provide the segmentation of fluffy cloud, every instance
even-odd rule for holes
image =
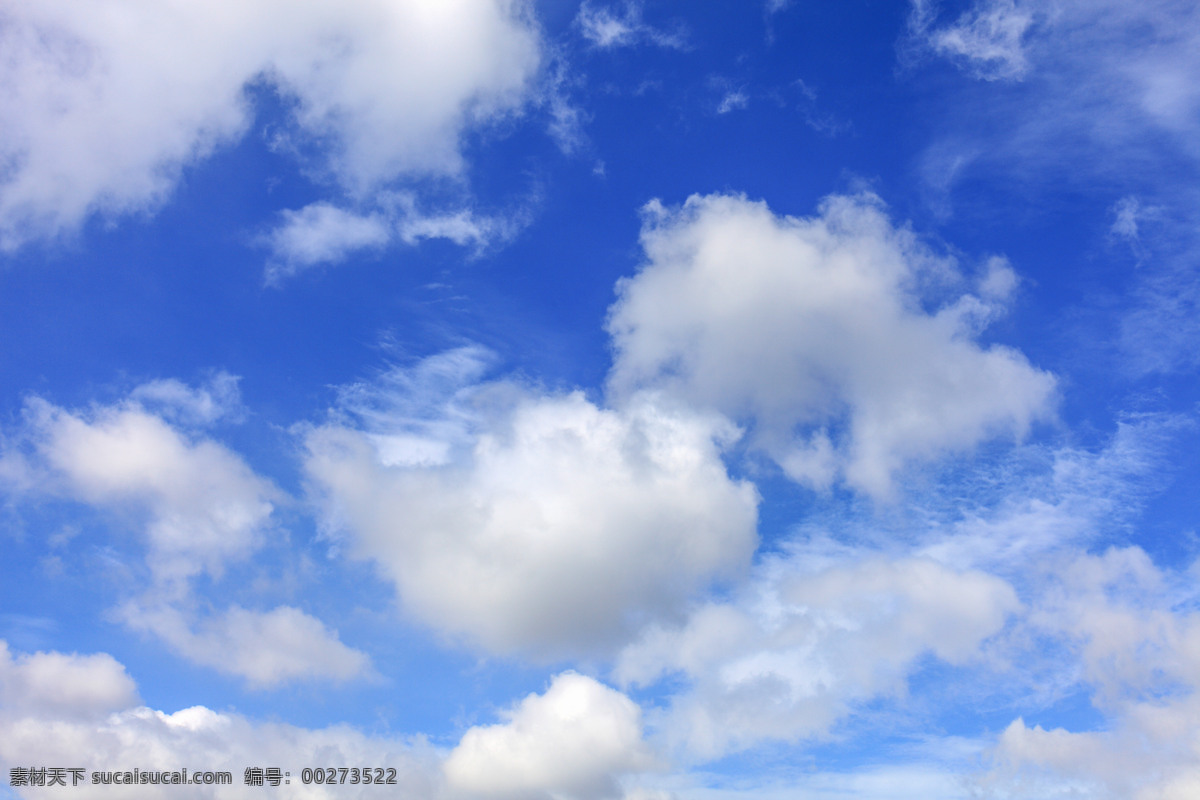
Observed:
[[[1053,574],[1029,617],[1035,628],[1068,644],[1079,657],[1083,682],[1094,690],[1093,703],[1109,720],[1100,730],[1071,731],[1061,728],[1049,730],[1017,718],[1000,736],[994,753],[995,767],[980,782],[1023,795],[1081,792],[1097,797],[1167,800],[1193,796],[1200,785],[1200,681],[1200,614],[1196,613],[1195,568],[1177,573],[1160,570],[1140,548],[1111,549],[1099,555],[1080,554],[1054,564]]]
[[[233,606],[217,617],[203,619],[184,611],[192,605],[193,579],[203,573],[218,581],[230,562],[245,559],[263,545],[275,505],[284,495],[231,451],[191,429],[241,409],[236,378],[221,372],[206,386],[195,389],[173,379],[153,381],[135,388],[123,403],[74,413],[37,398],[28,401],[24,437],[31,454],[19,461],[23,474],[18,490],[56,493],[102,508],[115,509],[142,519],[152,586],[122,607],[119,616],[131,627],[153,633],[186,659],[246,678],[252,686],[261,687],[295,679],[320,677],[344,680],[370,672],[367,656],[346,646],[318,620],[286,605],[264,613]]]
[[[183,169],[244,135],[251,121],[254,90],[277,91],[289,109],[289,124],[279,132],[278,146],[302,153],[302,165],[359,197],[402,175],[454,174],[462,169],[459,136],[466,127],[522,107],[541,58],[539,37],[522,4],[511,0],[364,0],[296,4],[274,0],[136,5],[110,0],[79,5],[63,0],[8,3],[0,14],[0,131],[0,159],[6,166],[0,189],[0,246],[10,250],[26,240],[73,229],[93,213],[113,215],[155,208],[169,195]]]
[[[75,414],[36,398],[27,404],[29,433],[38,456],[50,472],[49,484],[61,483],[63,492],[90,504],[144,510],[148,517],[145,529],[150,551],[148,562],[157,580],[164,583],[188,578],[204,571],[219,576],[226,561],[245,557],[258,546],[280,492],[256,474],[236,455],[212,439],[193,440],[135,402]]]
[[[920,558],[889,561],[879,558],[813,569],[800,554],[767,560],[761,577],[735,602],[710,602],[698,608],[681,628],[654,627],[621,654],[614,674],[624,683],[651,684],[665,676],[681,672],[692,686],[674,698],[658,726],[668,740],[705,759],[771,739],[792,740],[824,736],[835,721],[851,713],[857,703],[903,692],[906,675],[920,656],[930,653],[951,663],[964,663],[974,657],[982,640],[1000,630],[1007,616],[1018,608],[1015,592],[1002,580],[977,571],[959,572]]]
[[[766,206],[736,195],[692,196],[681,209],[668,210],[652,202],[642,234],[647,263],[636,276],[622,281],[607,324],[617,352],[609,383],[618,396],[650,385],[690,403],[755,423],[754,440],[796,480],[826,488],[837,478],[879,497],[890,493],[895,472],[908,462],[968,448],[1002,431],[1022,435],[1034,420],[1050,415],[1055,383],[1051,375],[1033,368],[1019,352],[997,345],[985,347],[975,342],[979,332],[1001,309],[1016,280],[1004,262],[994,258],[974,294],[963,294],[928,312],[931,292],[959,279],[951,265],[928,252],[909,231],[892,225],[876,197],[865,195],[828,197],[816,218],[777,217]]]
[[[599,800],[620,794],[620,777],[656,767],[643,740],[639,707],[624,695],[580,674],[559,674],[544,694],[525,697],[500,724],[471,728],[447,757],[417,737],[407,740],[366,735],[345,725],[313,730],[280,723],[266,724],[199,706],[170,713],[138,706],[136,688],[121,665],[109,656],[48,653],[10,655],[6,642],[0,642],[0,761],[12,767],[56,765],[84,767],[84,782],[69,791],[84,798],[111,796],[111,787],[92,786],[88,773],[93,770],[229,771],[234,779],[232,786],[138,786],[138,796],[200,798],[261,796],[264,788],[243,785],[243,774],[247,766],[276,767],[290,773],[291,788],[309,798],[377,797],[383,790],[418,800],[453,800],[484,797],[553,798],[557,800]],[[383,787],[346,782],[334,786],[300,785],[300,769],[318,766],[395,769],[396,785]],[[21,797],[46,789],[13,789]]]
[[[391,224],[379,213],[358,215],[325,202],[317,202],[298,210],[284,210],[282,223],[264,238],[264,243],[271,250],[272,265],[268,270],[268,278],[274,280],[315,265],[340,261],[349,253],[366,248],[378,248],[388,243],[392,237]]]
[[[736,433],[723,419],[683,411],[644,395],[618,410],[599,408],[579,394],[535,397],[519,387],[497,384],[478,388],[475,420],[463,419],[464,428],[424,423],[416,430],[377,411],[371,419],[383,427],[361,431],[345,425],[329,425],[308,431],[306,468],[331,523],[349,530],[356,555],[373,559],[395,583],[406,610],[434,627],[465,636],[492,651],[553,655],[604,650],[644,621],[668,612],[715,577],[736,575],[746,566],[756,544],[756,493],[752,486],[730,480],[720,459],[720,445]]]
[[[240,378],[221,371],[212,376],[205,385],[193,388],[175,379],[159,379],[137,386],[130,394],[130,399],[143,407],[151,410],[166,419],[187,425],[204,426],[223,418],[237,420],[243,412],[238,385]]]
[[[637,705],[624,695],[585,676],[573,673],[559,674],[544,695],[531,694],[509,713],[506,723],[469,729],[443,766],[451,787],[479,797],[598,800],[619,795],[617,779],[620,774],[647,770],[654,763],[642,739],[641,713]]]
[[[91,718],[129,707],[138,701],[136,686],[122,665],[106,654],[83,656],[49,652],[11,655],[6,642],[0,640],[0,707],[6,715],[30,713],[48,713],[67,718]]]

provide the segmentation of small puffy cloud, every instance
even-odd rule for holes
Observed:
[[[198,624],[172,605],[130,603],[121,609],[121,617],[132,629],[150,631],[188,661],[244,678],[251,687],[262,688],[300,679],[320,678],[344,681],[370,674],[370,662],[366,655],[345,645],[318,620],[293,607],[281,606],[267,612],[250,611],[235,605],[218,616],[211,617]]]
[[[683,627],[653,627],[620,655],[614,674],[621,682],[649,685],[678,672],[691,685],[673,698],[657,725],[667,740],[700,758],[713,758],[771,739],[790,741],[826,735],[833,724],[852,713],[858,703],[903,693],[907,676],[921,656],[929,654],[958,665],[974,657],[982,641],[999,631],[1018,604],[1014,590],[1002,580],[978,571],[955,571],[930,560],[873,558],[821,568],[810,565],[802,552],[766,560],[759,578],[733,602],[710,602],[696,609]]]
[[[543,695],[531,694],[507,714],[505,723],[469,729],[443,765],[449,786],[473,797],[508,798],[552,798],[556,800],[599,800],[620,795],[617,779],[621,774],[643,771],[655,766],[642,737],[641,710],[630,698],[586,676],[566,672],[557,676]]]
[[[238,385],[240,378],[221,370],[211,377],[204,386],[193,388],[176,379],[157,379],[135,387],[129,396],[131,400],[167,419],[181,423],[199,426],[208,425],[222,418],[230,418],[235,421],[243,412]]]
[[[1000,433],[1022,435],[1033,421],[1051,415],[1056,381],[1009,347],[980,345],[975,339],[987,322],[1004,310],[999,297],[1010,293],[1013,278],[1003,263],[993,260],[978,296],[966,293],[933,309],[932,291],[960,279],[948,261],[936,258],[907,230],[893,226],[877,198],[870,195],[829,197],[814,218],[778,217],[763,204],[737,195],[692,196],[681,208],[670,210],[655,202],[647,207],[642,239],[647,262],[636,276],[620,281],[608,322],[616,353],[609,386],[618,397],[645,386],[754,424],[753,441],[796,480],[822,489],[838,479],[878,497],[890,494],[895,473],[906,464],[965,449]]]
[[[254,473],[237,455],[213,440],[188,436],[134,402],[75,413],[36,398],[27,403],[28,434],[40,463],[49,473],[46,485],[83,502],[101,506],[131,508],[145,513],[150,567],[160,582],[184,579],[205,571],[216,576],[228,560],[244,558],[257,547],[280,493],[272,484]],[[144,385],[140,391],[150,399],[184,396],[187,402],[175,406],[191,413],[209,412],[211,408],[201,394],[188,394],[182,385],[170,382]]]
[[[67,718],[85,718],[98,717],[133,706],[138,700],[136,686],[121,664],[107,654],[83,655],[46,652],[13,655],[4,641],[0,639],[0,712],[6,715],[28,713],[51,713]]]
[[[283,210],[281,224],[264,237],[264,242],[271,252],[271,263],[267,272],[269,279],[277,279],[316,265],[340,261],[352,252],[368,248],[382,247],[390,241],[392,234],[390,223],[378,213],[361,216],[321,201],[297,210]]]
[[[0,127],[0,161],[6,166],[0,184],[0,248],[11,249],[26,241],[73,230],[94,213],[110,216],[154,209],[170,195],[183,169],[243,137],[251,123],[253,89],[269,88],[281,95],[289,115],[277,133],[277,145],[299,155],[303,169],[333,182],[354,197],[368,194],[394,179],[420,174],[454,175],[461,171],[460,134],[472,125],[519,110],[532,94],[532,81],[541,63],[541,38],[523,3],[506,0],[379,0],[298,4],[268,0],[133,6],[113,0],[98,0],[82,6],[65,0],[7,4],[0,22]]]
[[[446,632],[461,635],[490,650],[548,656],[605,651],[645,621],[672,612],[694,592],[716,578],[735,576],[745,568],[756,545],[757,494],[752,486],[729,479],[720,457],[721,446],[737,432],[719,416],[693,414],[643,394],[617,410],[600,408],[579,394],[540,397],[514,385],[475,386],[473,417],[447,408],[444,420],[413,423],[401,388],[396,422],[390,424],[374,399],[373,426],[364,431],[340,423],[308,430],[306,469],[329,526],[343,527],[357,556],[374,560],[395,583],[404,607],[415,617]]]
[[[667,48],[682,49],[686,47],[686,40],[681,34],[664,32],[645,23],[642,17],[642,4],[636,0],[626,0],[620,12],[615,11],[613,5],[595,6],[588,0],[581,4],[575,22],[582,35],[595,47],[602,49],[630,46],[644,42]]]

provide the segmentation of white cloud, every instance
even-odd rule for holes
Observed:
[[[522,4],[511,0],[357,0],[353,2],[297,4],[272,0],[132,6],[113,0],[79,4],[59,0],[7,4],[0,29],[0,130],[0,161],[7,167],[0,188],[0,246],[10,250],[28,240],[72,230],[93,214],[118,215],[154,209],[170,195],[182,170],[243,136],[251,123],[253,86],[277,90],[290,110],[276,141],[314,156],[301,158],[302,167],[328,178],[354,197],[365,196],[397,177],[418,174],[456,175],[462,169],[459,135],[472,124],[519,110],[532,91],[531,81],[541,61],[539,35]]]
[[[340,261],[352,252],[368,248],[378,248],[387,244],[392,237],[391,224],[378,212],[363,217],[320,200],[298,211],[286,210],[282,212],[283,222],[263,238],[271,253],[271,262],[267,271],[268,280],[275,280],[316,265]]]
[[[732,91],[724,95],[717,108],[717,114],[725,114],[735,110],[745,109],[749,103],[749,98],[744,91],[736,90],[738,91]]]
[[[1055,381],[1009,347],[978,345],[975,337],[1003,308],[1001,298],[1012,290],[1009,268],[991,261],[977,293],[945,297],[960,278],[949,262],[937,259],[907,230],[892,225],[877,199],[869,195],[827,197],[815,218],[777,217],[763,204],[735,195],[692,196],[681,209],[669,210],[654,202],[648,206],[641,238],[648,262],[636,276],[622,280],[607,324],[617,351],[609,385],[618,396],[647,385],[755,425],[752,438],[795,479],[822,489],[839,478],[878,497],[890,494],[895,473],[907,463],[966,449],[1000,433],[1023,435],[1033,421],[1051,416]],[[944,302],[933,303],[938,289]]]
[[[151,409],[164,418],[184,424],[204,426],[223,418],[238,421],[243,412],[238,385],[240,378],[221,371],[214,374],[203,386],[194,389],[176,379],[158,379],[135,387],[128,396],[141,406]]]
[[[397,240],[411,246],[427,239],[446,239],[460,246],[469,246],[478,254],[488,247],[510,240],[525,226],[528,213],[519,209],[506,216],[481,215],[466,207],[431,213],[422,210],[412,193],[384,192],[375,197],[376,210],[363,214],[345,210],[320,200],[298,211],[286,210],[282,213],[283,222],[258,240],[271,252],[266,274],[268,282],[274,282],[314,266],[335,263],[360,250],[381,248]]]
[[[1129,547],[1092,555],[1084,553],[1047,565],[1047,581],[1030,615],[1031,625],[1069,646],[1067,652],[1079,659],[1084,684],[1093,690],[1093,703],[1107,718],[1105,725],[1095,730],[1046,729],[1017,718],[997,740],[992,771],[980,777],[980,786],[1020,796],[1069,796],[1073,791],[1090,797],[1168,800],[1193,796],[1200,783],[1200,614],[1196,612],[1195,567],[1189,572],[1170,573],[1155,566],[1141,548]]]
[[[323,678],[343,681],[371,674],[370,662],[366,655],[345,645],[318,620],[293,607],[279,606],[268,612],[251,611],[234,605],[219,615],[198,623],[173,606],[139,600],[121,608],[121,619],[133,629],[151,632],[189,661],[213,668],[220,672],[245,678],[251,687],[264,688],[295,680]]]
[[[300,678],[348,679],[371,673],[367,656],[346,646],[318,620],[289,605],[258,613],[234,605],[215,617],[200,618],[183,610],[193,605],[193,579],[203,573],[219,580],[229,562],[244,560],[262,546],[281,492],[220,443],[172,426],[167,418],[203,425],[240,409],[236,377],[219,372],[207,387],[194,389],[174,379],[155,381],[136,387],[124,403],[73,413],[38,398],[28,401],[26,438],[31,449],[22,490],[56,493],[99,507],[114,509],[142,517],[152,587],[123,606],[119,615],[130,627],[151,632],[188,660],[245,678],[251,686],[262,687]]]
[[[907,674],[920,656],[930,653],[955,665],[971,661],[983,640],[999,631],[1018,604],[1014,590],[1004,581],[978,571],[955,571],[930,560],[869,558],[827,565],[800,552],[766,559],[756,581],[733,602],[710,602],[696,609],[683,627],[652,627],[620,656],[614,673],[622,683],[653,684],[665,676],[681,672],[691,686],[675,696],[657,724],[665,739],[704,760],[772,739],[790,741],[826,735],[833,724],[852,713],[859,703],[904,692]]]
[[[1009,180],[1037,182],[1066,180],[1119,188],[1122,193],[1157,194],[1156,202],[1168,201],[1182,212],[1195,206],[1192,180],[1178,167],[1181,160],[1193,165],[1200,159],[1200,87],[1200,13],[1194,5],[1170,0],[976,0],[953,25],[937,27],[931,2],[914,0],[909,26],[918,45],[956,60],[979,79],[1022,78],[1021,85],[976,87],[950,95],[946,120],[937,123],[948,135],[931,149],[945,149],[949,140],[963,138],[963,124],[970,126],[970,140],[954,149],[968,151],[974,173],[987,166]]]
[[[5,643],[0,642],[0,730],[0,759],[7,767],[76,766],[84,768],[83,782],[73,787],[68,773],[66,791],[80,798],[113,797],[113,786],[91,785],[91,771],[157,770],[226,771],[232,773],[232,786],[139,785],[135,794],[143,798],[254,798],[266,792],[288,790],[307,798],[376,798],[387,791],[418,800],[442,797],[438,755],[420,739],[406,740],[367,736],[345,725],[313,730],[277,723],[258,723],[236,714],[216,712],[200,705],[170,713],[136,705],[136,692],[123,667],[106,654],[84,656],[46,653],[8,657]],[[301,785],[301,769],[320,766],[396,769],[396,785]],[[290,773],[291,787],[247,786],[242,780],[248,766],[277,767]],[[16,796],[37,797],[48,789],[13,787]],[[66,700],[77,699],[82,705],[65,707]],[[37,689],[32,695],[24,690],[31,685]]]
[[[531,694],[508,713],[505,723],[469,729],[443,765],[450,787],[478,797],[598,800],[619,795],[619,775],[649,770],[655,763],[642,739],[641,712],[637,705],[626,696],[584,675],[566,673],[556,676],[544,695]]]
[[[127,708],[138,701],[136,686],[121,664],[105,653],[85,656],[48,652],[12,655],[5,641],[0,640],[0,708],[9,714],[48,712],[66,718],[84,718],[101,717],[112,711]]]
[[[1028,9],[1029,4],[1006,0],[983,0],[966,11],[951,25],[930,29],[933,13],[930,0],[913,0],[913,9],[909,23],[912,34],[922,37],[936,53],[959,61],[976,77],[986,80],[1005,80],[1020,79],[1027,73],[1029,66],[1023,40],[1033,21],[1033,15]]]
[[[26,404],[29,435],[41,463],[50,471],[48,487],[57,483],[67,495],[91,504],[144,511],[148,517],[144,531],[149,545],[148,563],[160,583],[186,579],[203,572],[219,576],[227,560],[246,558],[259,544],[280,493],[272,484],[256,475],[239,457],[212,439],[191,439],[136,403],[91,409],[85,413],[74,413],[35,398]],[[148,392],[163,397],[164,384]],[[180,387],[166,383],[165,388],[173,392]]]
[[[84,655],[48,653],[10,655],[6,643],[0,640],[0,761],[10,767],[77,766],[84,768],[83,782],[73,787],[67,774],[68,791],[81,798],[111,797],[112,787],[91,784],[91,771],[157,770],[226,771],[232,773],[232,786],[139,785],[137,795],[148,798],[261,797],[264,791],[287,791],[306,798],[364,798],[392,794],[418,800],[449,800],[476,797],[552,798],[556,800],[598,800],[619,795],[624,776],[658,767],[642,739],[641,711],[628,697],[575,672],[558,675],[543,695],[530,695],[514,707],[501,724],[470,728],[450,754],[437,751],[420,736],[406,739],[367,735],[347,725],[308,729],[287,724],[257,722],[240,715],[197,706],[170,713],[138,705],[136,689],[122,666],[107,654]],[[355,784],[350,780],[330,785],[302,784],[300,772],[306,767],[367,768],[394,771],[394,785]],[[246,786],[242,777],[249,766],[276,767],[290,774],[290,786]],[[12,788],[15,795],[33,797],[46,788]],[[624,796],[649,800],[657,795],[634,790]]]
[[[397,392],[400,409],[394,427],[377,408],[366,431],[335,423],[308,431],[306,470],[322,503],[328,525],[345,527],[357,556],[374,559],[393,581],[408,613],[427,623],[498,652],[518,651],[538,656],[603,652],[645,621],[670,612],[713,578],[737,576],[754,551],[757,495],[752,486],[730,480],[720,459],[720,446],[737,434],[723,419],[683,411],[649,396],[638,396],[616,411],[599,408],[579,394],[537,397],[510,383],[474,387],[472,414],[451,411],[440,424],[412,426],[403,388]]]
[[[682,49],[687,46],[683,34],[666,32],[644,23],[642,16],[642,4],[637,0],[626,0],[622,12],[616,12],[611,5],[597,7],[585,0],[581,5],[575,21],[582,35],[595,47],[603,49],[630,46],[645,42],[666,48]]]

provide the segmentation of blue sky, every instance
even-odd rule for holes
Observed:
[[[396,768],[401,794],[422,800],[1053,797],[1182,798],[1200,794],[1198,443],[1200,11],[1176,0],[979,0],[956,2],[373,0],[138,3],[0,1],[0,388],[0,765],[232,771],[237,787],[140,787],[128,796],[258,796],[240,780],[246,766]],[[376,797],[381,786],[307,786],[310,797]],[[81,785],[78,796],[125,796]]]

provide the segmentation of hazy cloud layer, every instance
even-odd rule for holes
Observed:
[[[732,602],[711,602],[698,607],[682,627],[653,627],[620,655],[614,675],[623,682],[646,685],[680,674],[690,687],[675,696],[656,724],[667,741],[704,760],[771,740],[795,741],[826,736],[834,724],[868,700],[904,693],[907,675],[921,656],[931,654],[950,663],[970,662],[984,639],[998,632],[1018,604],[1015,592],[1006,582],[978,571],[959,572],[925,559],[890,559],[870,554],[823,568],[799,550],[792,555],[765,559],[755,580]]]

